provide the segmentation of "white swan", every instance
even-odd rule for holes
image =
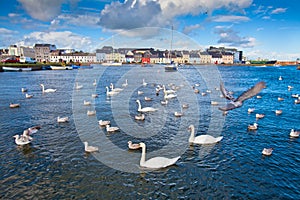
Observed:
[[[98,147],[90,146],[89,147],[88,142],[83,142],[85,146],[85,151],[87,152],[91,152],[89,153],[94,152],[99,150]]]
[[[270,156],[272,154],[273,150],[273,148],[264,148],[262,152],[263,155]]]
[[[50,88],[45,90],[44,84],[40,84],[40,85],[42,88],[42,92],[45,93],[49,93],[56,92],[57,89],[50,89]]]
[[[111,91],[115,92],[119,92],[123,91],[123,88],[114,88],[114,85],[111,83],[110,85]]]
[[[26,98],[32,98],[34,96],[27,93],[25,95]]]
[[[93,83],[93,86],[96,86],[97,84],[96,78]]]
[[[293,129],[291,129],[290,136],[293,137],[299,137],[300,133],[300,131],[296,131]]]
[[[163,92],[166,94],[173,94],[177,92],[173,90],[166,90],[165,84],[164,86],[163,84]]]
[[[133,144],[132,141],[128,141],[128,148],[133,150],[138,149],[141,147],[140,144]]]
[[[87,113],[88,116],[91,116],[96,114],[96,111],[95,110],[93,111],[88,110]]]
[[[122,84],[122,87],[127,87],[128,85],[128,80],[126,78],[125,83]]]
[[[159,110],[152,107],[146,107],[142,108],[141,105],[140,100],[136,100],[136,101],[138,104],[138,111],[141,112],[153,112]]]
[[[105,126],[110,124],[110,121],[108,120],[99,120],[98,122],[100,126]]]
[[[16,138],[15,139],[15,143],[18,145],[25,145],[31,143],[31,139],[30,141],[29,138],[17,135],[16,135],[12,137]]]
[[[141,95],[145,93],[142,91],[138,91],[138,95]]]
[[[119,127],[111,127],[110,125],[106,125],[106,131],[109,132],[114,132],[119,130]]]
[[[164,93],[164,99],[168,99],[175,98],[178,96],[175,94],[170,93],[172,94],[170,94]]]
[[[91,105],[91,102],[89,101],[84,100],[84,105],[87,106]]]
[[[84,85],[79,85],[77,81],[76,83],[76,87],[75,85],[76,90],[78,90],[84,87],[82,86]]]
[[[159,157],[155,157],[150,159],[146,161],[146,147],[145,143],[139,143],[140,147],[142,147],[142,153],[140,161],[140,166],[143,167],[153,169],[158,169],[167,167],[172,165],[175,164],[180,157],[180,156],[173,158]]]
[[[210,135],[202,135],[195,137],[195,130],[194,125],[190,125],[189,128],[189,132],[190,130],[191,134],[189,138],[189,143],[198,144],[213,144],[218,142],[222,140],[223,136],[217,137],[216,138]]]
[[[59,115],[57,118],[57,122],[60,123],[64,123],[69,121],[69,118],[67,117],[59,117]]]
[[[180,117],[183,116],[183,112],[179,112],[175,111],[174,114],[176,117]]]
[[[109,91],[109,89],[106,85],[106,95],[108,96],[112,96],[119,93],[120,92],[113,91]]]
[[[145,101],[152,101],[154,99],[150,97],[145,97],[147,96],[144,97]]]
[[[264,118],[264,116],[266,115],[257,113],[256,115],[256,119],[260,119]]]

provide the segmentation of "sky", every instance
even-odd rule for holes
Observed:
[[[150,48],[181,49],[194,50],[199,49],[204,50],[210,46],[233,48],[243,51],[245,56],[249,59],[263,58],[261,59],[293,61],[300,57],[300,16],[298,0],[122,0],[118,1],[100,0],[0,0],[0,48],[7,48],[11,45],[33,46],[37,43],[55,44],[57,48],[70,48],[78,51],[91,52],[106,45],[111,45],[117,48],[123,47],[136,48]]]

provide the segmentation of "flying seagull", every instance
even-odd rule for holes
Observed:
[[[254,86],[241,94],[238,98],[234,98],[231,94],[224,86],[223,82],[221,82],[220,87],[220,89],[223,95],[226,99],[230,100],[230,104],[229,102],[225,107],[219,107],[219,110],[226,111],[234,109],[242,106],[244,101],[254,96],[259,93],[262,89],[266,87],[266,86],[265,82],[261,81],[262,82],[259,82]]]

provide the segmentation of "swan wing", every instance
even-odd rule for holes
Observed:
[[[169,159],[171,158],[159,157],[155,157],[150,159],[146,161],[145,162],[145,163],[141,165],[143,167],[155,169],[164,168],[172,165],[175,164],[180,157],[180,156],[173,158]]]

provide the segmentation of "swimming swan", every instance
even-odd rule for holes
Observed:
[[[217,137],[216,138],[212,136],[208,135],[202,135],[195,137],[195,130],[194,125],[190,125],[189,128],[189,132],[190,130],[191,134],[189,138],[189,143],[198,144],[211,144],[216,143],[222,140],[223,136]]]
[[[155,157],[150,159],[146,161],[146,147],[145,143],[139,143],[140,147],[142,147],[142,153],[140,161],[140,166],[142,167],[154,169],[158,169],[167,167],[172,165],[175,164],[180,157],[180,156],[170,159],[171,158],[159,157]]]
[[[50,89],[50,88],[45,90],[44,84],[40,84],[40,85],[42,88],[42,92],[45,93],[49,93],[56,92],[57,89]]]
[[[68,122],[69,120],[69,118],[67,117],[59,117],[58,115],[57,120],[57,122],[60,123]]]
[[[141,105],[140,100],[136,100],[136,101],[138,104],[138,111],[141,112],[151,112],[159,110],[152,107],[147,107],[141,108]]]
[[[109,89],[106,85],[106,95],[108,96],[112,96],[119,93],[120,92],[113,91],[109,91]]]

